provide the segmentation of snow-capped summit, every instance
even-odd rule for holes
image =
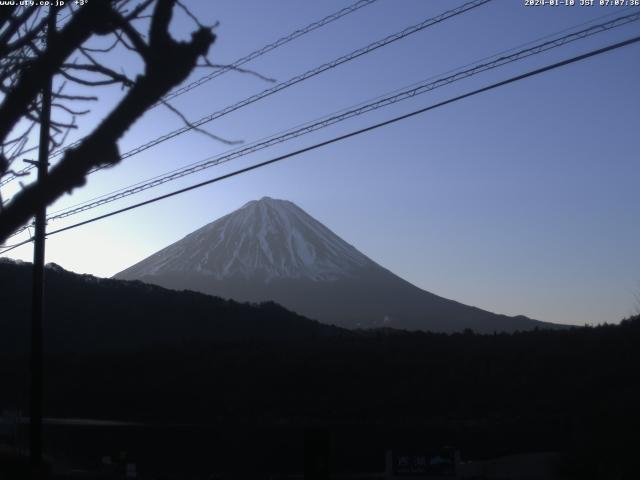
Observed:
[[[507,317],[449,300],[420,289],[400,278],[371,260],[290,201],[265,197],[247,203],[237,210],[201,228],[116,275],[119,279],[135,279],[169,288],[193,290],[242,301],[274,301],[296,312],[316,320],[349,328],[364,328],[382,326],[412,330],[457,331],[468,328],[483,332],[524,330],[547,325],[524,317]]]
[[[237,278],[249,279],[258,278],[268,282],[276,278],[298,279],[303,278],[318,281],[333,280],[354,275],[359,269],[373,262],[290,201],[264,197],[259,200],[250,201],[239,209],[195,231],[184,238],[119,274],[120,276],[135,277],[173,273],[197,272],[209,275],[218,280]]]

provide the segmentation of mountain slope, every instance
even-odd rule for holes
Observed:
[[[272,300],[304,316],[348,328],[368,328],[384,326],[403,329],[451,332],[469,328],[483,332],[525,330],[552,325],[522,317],[510,317],[496,314],[440,297],[420,289],[377,264],[291,202],[264,197],[258,201],[251,201],[239,209],[203,227],[116,275],[120,279],[136,279],[174,289],[188,289],[242,301],[259,301]]]

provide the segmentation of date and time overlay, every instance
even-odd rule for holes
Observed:
[[[593,7],[598,6],[627,7],[640,6],[640,0],[523,0],[524,6],[531,7]]]
[[[522,0],[522,4],[526,7],[597,7],[595,6],[605,7],[609,6],[614,7],[640,7],[640,0]],[[68,4],[72,4],[76,6],[81,6],[87,4],[90,0],[10,0],[8,1],[0,1],[0,6],[49,6],[62,7]]]

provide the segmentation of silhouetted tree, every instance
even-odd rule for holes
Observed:
[[[41,206],[50,204],[65,193],[83,185],[89,172],[97,167],[112,166],[121,161],[117,143],[124,133],[152,106],[158,103],[165,94],[185,80],[196,66],[199,58],[204,58],[204,66],[215,67],[205,58],[215,38],[212,27],[203,26],[179,0],[92,0],[79,7],[74,7],[74,2],[67,2],[61,11],[35,6],[7,6],[0,8],[0,90],[3,96],[0,105],[0,178],[21,173],[12,164],[37,147],[29,146],[30,135],[39,122],[42,88],[50,78],[54,78],[52,132],[51,149],[62,146],[70,129],[76,128],[76,117],[88,112],[74,105],[99,100],[96,95],[82,95],[66,91],[73,85],[80,89],[119,84],[127,91],[120,101],[89,134],[66,150],[45,181],[34,182],[25,187],[5,205],[0,198],[0,243],[28,221]],[[189,41],[176,41],[169,32],[173,11],[176,6],[184,10],[197,25]],[[141,72],[133,78],[126,73],[120,73],[114,64],[120,52],[129,52],[139,58],[144,66]],[[57,26],[52,35],[50,44],[44,41],[47,27],[47,15],[57,15]],[[95,46],[96,37],[102,37],[104,45]]]

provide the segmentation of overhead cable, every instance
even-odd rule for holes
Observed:
[[[64,218],[121,199],[198,172],[236,159],[263,149],[316,131],[346,120],[414,97],[469,77],[567,44],[632,22],[640,20],[640,12],[575,32],[522,50],[509,55],[499,57],[473,67],[433,81],[426,81],[394,94],[379,98],[372,102],[361,104],[356,107],[289,130],[285,132],[223,154],[212,156],[188,166],[152,178],[98,197],[65,208],[52,213],[47,219],[52,220]]]
[[[640,41],[640,35],[629,39],[551,64],[472,91],[382,122],[300,149],[248,167],[189,186],[160,196],[101,215],[49,232],[48,236],[54,235],[147,205],[239,175],[267,166],[334,143],[386,126],[461,100],[534,76],[630,45]],[[0,252],[0,255],[32,241],[26,240],[18,244],[13,245]]]

